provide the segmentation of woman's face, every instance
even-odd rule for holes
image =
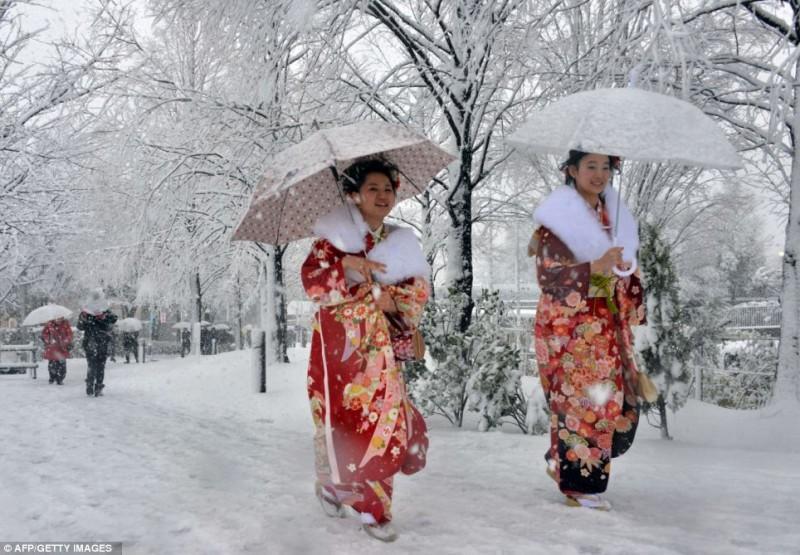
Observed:
[[[359,191],[360,202],[357,205],[359,209],[366,219],[378,220],[382,221],[392,210],[396,201],[396,193],[389,178],[382,173],[374,172],[367,175]]]
[[[568,170],[570,174],[575,181],[577,189],[584,194],[588,194],[597,195],[603,192],[611,177],[611,168],[609,156],[602,154],[589,154],[580,159],[578,166],[570,166]]]

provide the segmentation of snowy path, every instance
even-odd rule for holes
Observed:
[[[401,536],[395,545],[377,545],[358,530],[357,521],[325,519],[313,498],[311,426],[305,399],[303,353],[296,353],[297,363],[276,367],[270,377],[270,394],[250,394],[247,355],[234,353],[215,357],[170,360],[143,365],[110,364],[105,397],[89,400],[83,392],[84,361],[70,361],[66,385],[60,387],[22,376],[0,376],[0,541],[123,541],[125,553],[397,553],[800,553],[800,438],[797,415],[773,417],[729,412],[693,403],[679,414],[673,429],[678,440],[666,443],[647,430],[627,456],[615,462],[609,496],[616,509],[606,514],[566,508],[544,471],[541,456],[547,440],[518,434],[457,431],[434,421],[428,469],[416,476],[398,478],[394,520]],[[788,429],[771,429],[783,421]]]

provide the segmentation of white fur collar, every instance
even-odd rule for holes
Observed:
[[[554,233],[570,249],[578,263],[592,261],[600,257],[613,245],[611,240],[601,227],[599,222],[586,202],[574,188],[564,185],[554,190],[537,208],[534,213],[534,227],[544,226]],[[634,260],[639,246],[638,227],[631,213],[622,201],[620,206],[619,223],[617,234],[617,245],[624,247],[623,259],[629,262]],[[613,225],[617,207],[618,195],[610,184],[604,190],[607,211]]]
[[[385,224],[387,236],[366,255],[368,259],[385,264],[387,269],[385,273],[375,272],[375,279],[384,284],[393,284],[412,277],[421,277],[429,280],[430,269],[415,233],[409,228]],[[327,240],[335,247],[343,252],[356,254],[364,251],[366,247],[366,237],[369,232],[369,228],[359,210],[354,206],[348,204],[339,207],[318,219],[313,228],[315,235]],[[361,283],[364,277],[355,272],[347,272],[347,279],[352,283]]]

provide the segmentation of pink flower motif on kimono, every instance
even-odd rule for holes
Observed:
[[[571,307],[575,308],[579,306],[582,297],[578,291],[573,291],[568,294],[565,300],[566,304]]]
[[[588,459],[591,455],[591,451],[587,446],[582,444],[579,444],[574,447],[575,454],[581,459]]]
[[[535,346],[536,356],[538,361],[545,361],[548,359],[549,355],[547,344],[544,340],[540,338],[535,338]]]
[[[578,431],[580,426],[580,420],[572,415],[567,415],[565,421],[567,429],[574,431]]]

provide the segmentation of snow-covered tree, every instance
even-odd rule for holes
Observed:
[[[359,87],[367,93],[381,89],[380,85],[390,80],[402,80],[407,88],[424,90],[428,100],[436,106],[435,120],[439,127],[433,138],[446,137],[459,159],[450,167],[439,202],[449,225],[446,241],[447,281],[466,297],[457,327],[460,333],[467,332],[473,312],[473,194],[505,160],[509,153],[503,150],[499,131],[512,119],[521,115],[520,104],[532,93],[528,73],[535,56],[520,54],[520,43],[536,49],[538,34],[556,3],[542,3],[535,5],[517,0],[432,2],[422,1],[403,3],[386,0],[359,1],[355,4],[368,18],[363,26],[372,30],[371,21],[380,23],[374,32],[391,38],[395,47],[388,56],[387,69],[371,78],[363,71],[357,72]],[[402,120],[405,114],[397,111],[382,110],[382,116]]]
[[[663,241],[655,227],[644,224],[639,257],[646,295],[647,324],[635,329],[637,350],[642,358],[644,372],[650,376],[660,392],[656,405],[662,437],[669,438],[667,408],[675,411],[683,405],[687,397],[690,378],[688,359],[688,341],[683,329],[682,314],[678,292],[677,280],[667,244]]]
[[[82,187],[80,176],[91,150],[86,122],[97,108],[91,104],[95,93],[115,81],[119,52],[115,45],[119,33],[114,29],[106,30],[102,21],[114,17],[122,26],[131,13],[126,8],[102,3],[85,39],[54,43],[40,38],[42,30],[22,28],[22,13],[38,3],[25,0],[3,0],[0,4],[0,303],[15,311],[33,308],[23,306],[26,293],[48,276],[63,275],[84,215],[80,202]]]
[[[687,2],[677,17],[681,19],[691,33],[705,32],[707,87],[703,89],[708,99],[705,109],[731,125],[745,143],[771,162],[772,179],[767,183],[777,184],[777,192],[785,201],[787,217],[782,272],[781,301],[782,316],[778,371],[775,398],[780,401],[800,402],[800,249],[800,143],[796,135],[800,122],[800,4],[793,1],[772,0],[722,1],[698,5]]]

